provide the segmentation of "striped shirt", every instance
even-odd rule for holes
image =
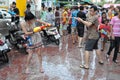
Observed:
[[[113,17],[110,23],[113,27],[112,30],[113,28],[113,35],[116,37],[120,37],[120,18],[119,20],[118,16],[114,16],[116,17]]]

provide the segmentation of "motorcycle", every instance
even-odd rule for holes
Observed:
[[[0,32],[0,63],[2,60],[2,63],[8,63],[9,61],[9,59],[7,53],[10,52],[10,47],[8,45],[7,41],[6,36],[3,36]]]
[[[12,43],[12,47],[13,45],[15,49],[16,48],[19,52],[27,54],[26,47],[26,39],[24,37],[24,33],[21,31],[23,30],[21,30],[16,26],[15,22],[8,23],[8,21],[6,24],[9,28],[9,36],[7,37],[10,43],[11,45]]]
[[[56,27],[52,27],[50,28],[44,29],[42,33],[43,41],[44,44],[46,44],[50,42],[55,42],[57,46],[58,45],[60,44],[59,38],[60,40],[60,33],[59,35],[58,31]]]

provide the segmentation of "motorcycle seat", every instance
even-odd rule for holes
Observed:
[[[17,35],[22,35],[26,34],[22,31],[18,31],[14,33]]]

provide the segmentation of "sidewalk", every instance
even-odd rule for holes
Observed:
[[[38,58],[36,54],[33,54],[33,57],[29,69],[30,67],[30,74],[25,74],[25,67],[27,55],[15,52],[15,50],[13,50],[9,53],[10,61],[9,63],[0,67],[0,80],[120,80],[120,63],[116,64],[111,61],[112,59],[112,54],[110,61],[107,61],[105,58],[105,53],[107,52],[108,48],[107,46],[106,49],[102,54],[103,54],[104,62],[105,62],[104,65],[99,65],[98,62],[97,57],[95,53],[91,53],[90,64],[90,69],[88,70],[82,69],[78,66],[83,63],[84,49],[85,48],[77,48],[77,44],[74,44],[73,46],[71,38],[69,39],[68,39],[67,43],[63,42],[58,46],[54,45],[56,44],[51,44],[41,50],[43,55],[43,67],[45,72],[44,73],[40,73],[39,68],[39,62]],[[118,59],[120,62],[120,54],[118,54]]]

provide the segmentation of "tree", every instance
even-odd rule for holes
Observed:
[[[99,3],[97,4],[103,6],[106,2],[106,0],[103,0]]]
[[[116,0],[115,2],[116,4],[120,4],[120,0]]]

